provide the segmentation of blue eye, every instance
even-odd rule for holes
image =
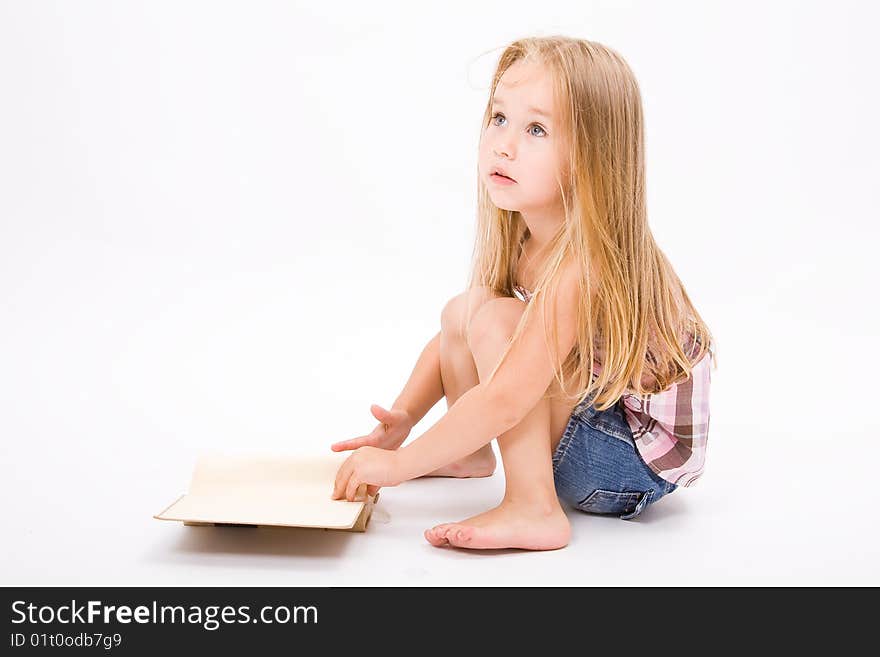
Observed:
[[[533,136],[545,136],[547,135],[546,131],[543,127],[538,124],[532,124],[529,128],[535,127],[541,130],[541,134],[537,135],[530,132]],[[491,117],[491,121],[494,122],[496,118],[501,117],[507,119],[500,113],[496,113]],[[494,125],[498,125],[496,122]]]

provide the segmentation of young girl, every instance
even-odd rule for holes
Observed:
[[[702,473],[708,432],[711,335],[649,229],[646,216],[643,123],[640,90],[629,67],[620,55],[599,43],[564,37],[518,39],[504,50],[495,71],[483,119],[478,158],[478,232],[468,290],[447,302],[441,314],[441,331],[427,344],[402,392],[389,411],[374,405],[371,410],[380,423],[369,435],[334,444],[333,451],[356,450],[339,466],[332,498],[349,500],[421,476],[489,476],[496,469],[491,440],[497,437],[505,474],[505,494],[499,506],[462,521],[437,525],[424,533],[429,543],[470,548],[557,549],[569,544],[570,525],[560,500],[580,510],[631,519],[680,486],[692,486]],[[411,429],[445,394],[449,411],[418,439],[400,449]]]

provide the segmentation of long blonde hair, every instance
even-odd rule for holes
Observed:
[[[529,314],[540,304],[545,328],[548,320],[542,298],[554,298],[562,263],[573,259],[581,271],[576,345],[563,361],[550,349],[556,379],[564,397],[580,402],[593,395],[592,403],[599,411],[612,407],[624,393],[644,395],[659,392],[689,377],[693,366],[708,352],[717,368],[711,332],[695,309],[674,269],[655,241],[647,223],[642,103],[638,84],[628,64],[617,52],[599,43],[562,36],[517,39],[503,50],[494,73],[480,132],[485,130],[490,120],[494,93],[502,74],[517,60],[540,62],[551,77],[567,167],[557,180],[565,212],[565,221],[550,242],[544,267],[538,272],[534,294],[500,360],[489,376],[491,380],[521,333]],[[512,296],[516,266],[528,229],[520,212],[496,208],[478,175],[477,229],[468,288],[488,287],[498,296]],[[601,372],[594,376],[593,363],[601,363]],[[568,392],[566,381],[574,385],[574,391]],[[551,334],[555,345],[555,325]]]

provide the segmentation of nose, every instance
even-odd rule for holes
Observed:
[[[510,147],[506,145],[499,145],[501,146],[494,147],[493,151],[496,157],[500,157],[502,156],[506,158],[510,158]]]
[[[502,136],[503,137],[496,137],[496,142],[493,144],[492,151],[497,158],[502,156],[509,159],[512,155],[513,151],[513,146],[509,142],[507,138]]]

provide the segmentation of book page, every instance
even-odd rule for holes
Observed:
[[[212,452],[201,456],[196,465],[188,493],[155,517],[159,519],[217,523],[338,528],[351,528],[364,508],[365,501],[331,500],[335,477],[339,467],[351,452],[325,454],[231,455]]]

